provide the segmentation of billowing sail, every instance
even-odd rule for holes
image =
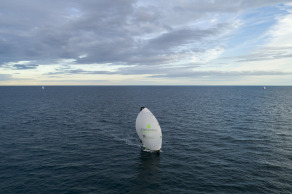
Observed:
[[[143,145],[143,147],[152,151],[158,151],[161,149],[162,143],[162,134],[160,126],[157,120],[153,114],[146,108],[141,106],[141,110],[137,117],[136,122],[136,130],[139,137]]]

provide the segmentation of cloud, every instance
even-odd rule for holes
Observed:
[[[214,60],[218,59],[226,50],[228,38],[241,28],[242,24],[240,14],[247,10],[261,8],[265,6],[282,6],[287,0],[276,1],[270,0],[263,1],[247,0],[228,0],[223,3],[219,0],[208,1],[190,0],[181,1],[155,0],[144,1],[140,0],[129,0],[115,1],[101,0],[97,1],[91,0],[76,1],[66,0],[61,1],[55,0],[46,1],[32,0],[2,0],[0,10],[0,68],[8,70],[33,70],[38,71],[43,75],[77,75],[99,74],[114,75],[118,74],[125,75],[143,75],[174,78],[178,77],[236,75],[236,71],[220,71],[220,64],[212,64]],[[287,26],[291,26],[291,17],[284,13],[283,16],[278,18],[277,23],[267,36],[271,37],[271,45],[266,45],[260,50],[256,50],[248,54],[244,53],[239,57],[232,59],[236,62],[243,62],[258,61],[270,59],[290,58],[292,54],[287,51],[290,45],[285,44],[285,39],[289,39],[291,33]],[[204,69],[204,67],[211,64],[217,67],[213,69]],[[103,68],[103,64],[115,67],[111,70]],[[287,31],[286,35],[282,34],[281,30]],[[82,65],[92,67],[92,69],[82,67]],[[277,42],[282,42],[276,49]],[[27,63],[18,63],[22,61],[30,61]],[[45,65],[53,68],[44,68]]]
[[[39,66],[38,65],[32,64],[16,64],[12,66],[14,67],[13,68],[17,69],[18,70],[34,69],[35,69]]]
[[[189,78],[208,77],[222,77],[229,78],[227,77],[250,76],[265,76],[284,75],[292,75],[292,72],[272,71],[198,71],[180,70],[182,71],[172,72],[168,73],[170,74],[152,75],[149,77],[154,77],[158,78],[159,77],[178,78]]]
[[[45,80],[46,83],[51,84],[49,83],[54,83],[59,82],[67,84],[67,83],[71,84],[69,83],[81,83],[79,82],[83,83],[88,84],[90,85],[99,83],[103,84],[107,84],[108,81],[106,80],[91,80],[93,79],[86,80],[82,80],[78,79],[74,80],[75,79],[69,79],[60,81],[59,79],[55,80]]]
[[[91,71],[80,69],[62,69],[64,70],[60,70],[53,72],[45,73],[48,75],[55,75],[62,74],[66,75],[79,74],[117,74],[116,72],[106,71]]]
[[[185,64],[185,67],[173,67],[157,66],[153,69],[146,65],[133,66],[125,67],[120,68],[115,71],[98,71],[79,69],[72,69],[69,67],[65,69],[54,72],[48,73],[48,75],[56,75],[60,74],[64,75],[85,74],[92,74],[123,75],[138,75],[145,76],[151,78],[197,78],[208,77],[213,78],[217,77],[226,78],[231,77],[235,78],[249,76],[247,77],[254,76],[277,76],[292,75],[292,72],[286,71],[277,71],[269,70],[271,71],[252,70],[248,71],[248,70],[229,71],[215,70],[210,70],[206,71],[198,70],[200,66],[199,64]]]
[[[219,23],[213,25],[208,21],[206,27],[194,24],[211,12],[216,13],[235,13],[239,10],[245,7],[250,7],[259,6],[266,3],[255,3],[251,1],[244,3],[240,1],[231,1],[223,6],[219,1],[208,2],[204,1],[187,1],[174,4],[167,1],[150,1],[147,3],[140,1],[127,0],[114,2],[108,1],[95,1],[87,0],[80,2],[74,2],[67,0],[61,2],[55,0],[44,2],[40,2],[36,0],[24,1],[18,0],[12,1],[4,0],[1,4],[0,34],[2,38],[1,40],[0,55],[5,57],[4,61],[19,60],[26,60],[49,59],[72,58],[78,60],[79,63],[103,63],[107,62],[116,63],[124,63],[131,64],[138,61],[132,58],[139,58],[138,62],[141,63],[148,58],[157,59],[157,63],[166,62],[159,57],[162,54],[168,56],[176,52],[175,48],[188,45],[185,50],[194,52],[201,51],[201,48],[196,45],[195,47],[189,46],[195,43],[199,44],[204,41],[205,49],[211,48],[212,44],[204,39],[208,37],[220,35],[220,33],[230,27],[229,21],[218,21]],[[85,55],[88,57],[78,58],[81,55]]]
[[[1,64],[1,66],[7,69],[18,70],[24,70],[35,69],[40,65],[34,64],[34,61],[18,61],[16,62],[9,62]]]
[[[6,81],[11,79],[11,75],[7,74],[0,74],[0,81]]]
[[[263,47],[254,52],[250,54],[245,55],[236,57],[236,59],[240,59],[236,61],[238,62],[244,62],[259,61],[276,60],[276,59],[291,58],[292,56],[292,51],[291,53],[292,46],[292,45],[288,47]]]
[[[255,21],[254,17],[252,20],[248,19],[247,22],[251,22],[254,27],[246,30],[245,34],[248,34],[248,36],[252,36],[248,39],[243,41],[243,43],[239,42],[239,48],[242,48],[242,44],[243,45],[250,48],[246,51],[242,52],[241,55],[234,56],[229,58],[234,60],[234,62],[244,62],[245,65],[249,62],[262,62],[275,61],[281,59],[285,59],[289,60],[292,56],[292,42],[290,37],[292,36],[292,30],[288,27],[292,25],[292,9],[291,5],[287,4],[286,6],[281,8],[281,12],[277,14],[271,15],[273,13],[265,14],[268,15],[263,17],[269,17],[269,21]],[[263,31],[258,37],[254,35],[262,31],[262,24],[265,24],[266,31]],[[241,37],[246,37],[242,34],[240,34]],[[244,26],[248,27],[249,23]],[[283,63],[283,61],[280,62]]]
[[[280,47],[287,47],[292,46],[292,39],[291,41],[292,29],[288,26],[291,26],[292,24],[292,4],[288,4],[291,6],[287,6],[286,10],[285,10],[288,14],[278,16],[276,19],[277,19],[277,23],[269,29],[269,30],[266,34],[269,38],[269,42],[267,46],[271,47],[275,46]]]

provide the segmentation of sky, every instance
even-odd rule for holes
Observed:
[[[262,85],[292,85],[292,0],[286,0],[128,0],[24,0],[1,0],[0,11],[0,85]]]

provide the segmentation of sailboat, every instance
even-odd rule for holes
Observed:
[[[45,88],[43,85],[42,87],[43,91]]]
[[[141,108],[136,120],[136,131],[139,137],[141,142],[144,149],[144,151],[157,152],[159,155],[162,145],[162,134],[160,126],[157,120],[150,110],[145,107],[141,107]]]
[[[266,90],[266,87],[264,85],[263,89]]]

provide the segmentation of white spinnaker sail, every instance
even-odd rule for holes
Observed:
[[[160,126],[157,120],[153,114],[147,108],[143,108],[138,115],[136,121],[136,130],[139,137],[142,142],[143,146],[150,150],[157,151],[155,150],[160,150],[162,145],[162,134]]]

